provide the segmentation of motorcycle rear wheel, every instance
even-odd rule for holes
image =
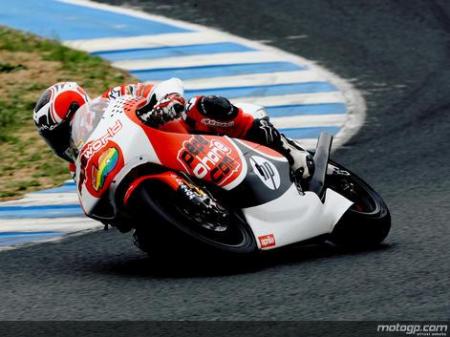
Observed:
[[[372,247],[381,243],[389,233],[391,225],[391,218],[389,210],[387,206],[379,194],[364,181],[341,165],[330,161],[330,163],[349,173],[347,176],[341,175],[326,176],[326,185],[346,197],[355,203],[347,211],[335,226],[333,232],[331,233],[330,240],[337,245],[353,248],[359,248]]]

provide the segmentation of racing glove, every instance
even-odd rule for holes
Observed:
[[[140,119],[146,124],[153,127],[158,127],[168,122],[176,119],[180,117],[185,110],[185,99],[177,93],[173,93],[165,96],[159,101],[154,104],[151,109],[149,104],[137,110],[137,114]]]

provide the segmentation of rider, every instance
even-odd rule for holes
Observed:
[[[163,127],[166,123],[180,118],[190,132],[223,135],[248,140],[267,146],[280,152],[286,156],[296,177],[306,179],[311,175],[312,159],[308,152],[299,147],[296,143],[283,135],[273,126],[267,117],[257,118],[234,105],[226,97],[214,96],[200,96],[194,97],[185,104],[183,82],[175,77],[155,85],[140,83],[122,85],[109,89],[101,96],[112,100],[125,95],[146,98],[146,103],[137,110],[137,115],[144,123],[153,127]],[[39,98],[34,109],[34,121],[41,135],[58,156],[72,163],[75,158],[71,141],[71,120],[78,109],[90,100],[84,89],[74,82],[63,82],[50,86]]]

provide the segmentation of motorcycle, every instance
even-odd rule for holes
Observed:
[[[81,205],[87,216],[118,228],[122,232],[133,230],[137,246],[147,252],[162,248],[177,248],[195,245],[238,254],[269,250],[297,243],[316,241],[329,241],[340,246],[363,247],[379,244],[388,234],[391,224],[389,211],[381,196],[359,177],[339,164],[329,160],[332,137],[326,134],[320,135],[314,155],[314,175],[306,182],[298,182],[291,172],[287,159],[281,154],[265,146],[240,139],[204,134],[189,134],[180,121],[172,121],[159,128],[146,126],[137,116],[136,111],[143,101],[127,95],[112,101],[100,98],[80,108],[72,122],[72,140],[77,155],[75,180]],[[246,109],[261,118],[259,107],[247,104]]]

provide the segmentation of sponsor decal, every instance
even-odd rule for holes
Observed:
[[[234,126],[234,121],[224,122],[218,121],[213,119],[205,118],[201,120],[201,123],[205,125],[210,126],[222,128],[228,128]]]
[[[116,166],[119,160],[119,153],[117,149],[112,147],[108,149],[103,153],[102,153],[98,160],[98,168],[94,166],[92,172],[92,183],[95,190],[99,191],[104,185],[105,180],[108,175]]]
[[[88,159],[97,151],[107,143],[110,138],[111,138],[119,132],[122,128],[122,124],[120,120],[116,120],[114,124],[110,127],[109,127],[104,135],[97,139],[89,142],[82,148],[81,152],[81,156],[85,157]]]
[[[239,169],[241,166],[240,160],[234,160],[232,156],[233,152],[231,148],[215,138],[210,140],[200,135],[194,135],[188,140],[184,142],[178,153],[177,158],[184,167],[188,173],[192,174],[200,179],[206,179],[211,181],[220,186],[224,185]]]
[[[270,161],[262,157],[258,156],[252,156],[249,160],[254,172],[265,185],[267,187],[272,190],[275,190],[279,188],[281,183],[280,175],[277,169],[274,164]]]
[[[90,194],[98,198],[105,192],[116,175],[124,166],[124,161],[122,152],[119,146],[110,139],[105,145],[89,157],[83,156],[81,159],[81,164],[80,175],[78,181],[78,188],[81,193],[83,182]]]
[[[273,247],[276,245],[275,238],[273,234],[269,234],[267,235],[259,236],[258,239],[260,243],[260,245],[262,249],[265,248]]]

